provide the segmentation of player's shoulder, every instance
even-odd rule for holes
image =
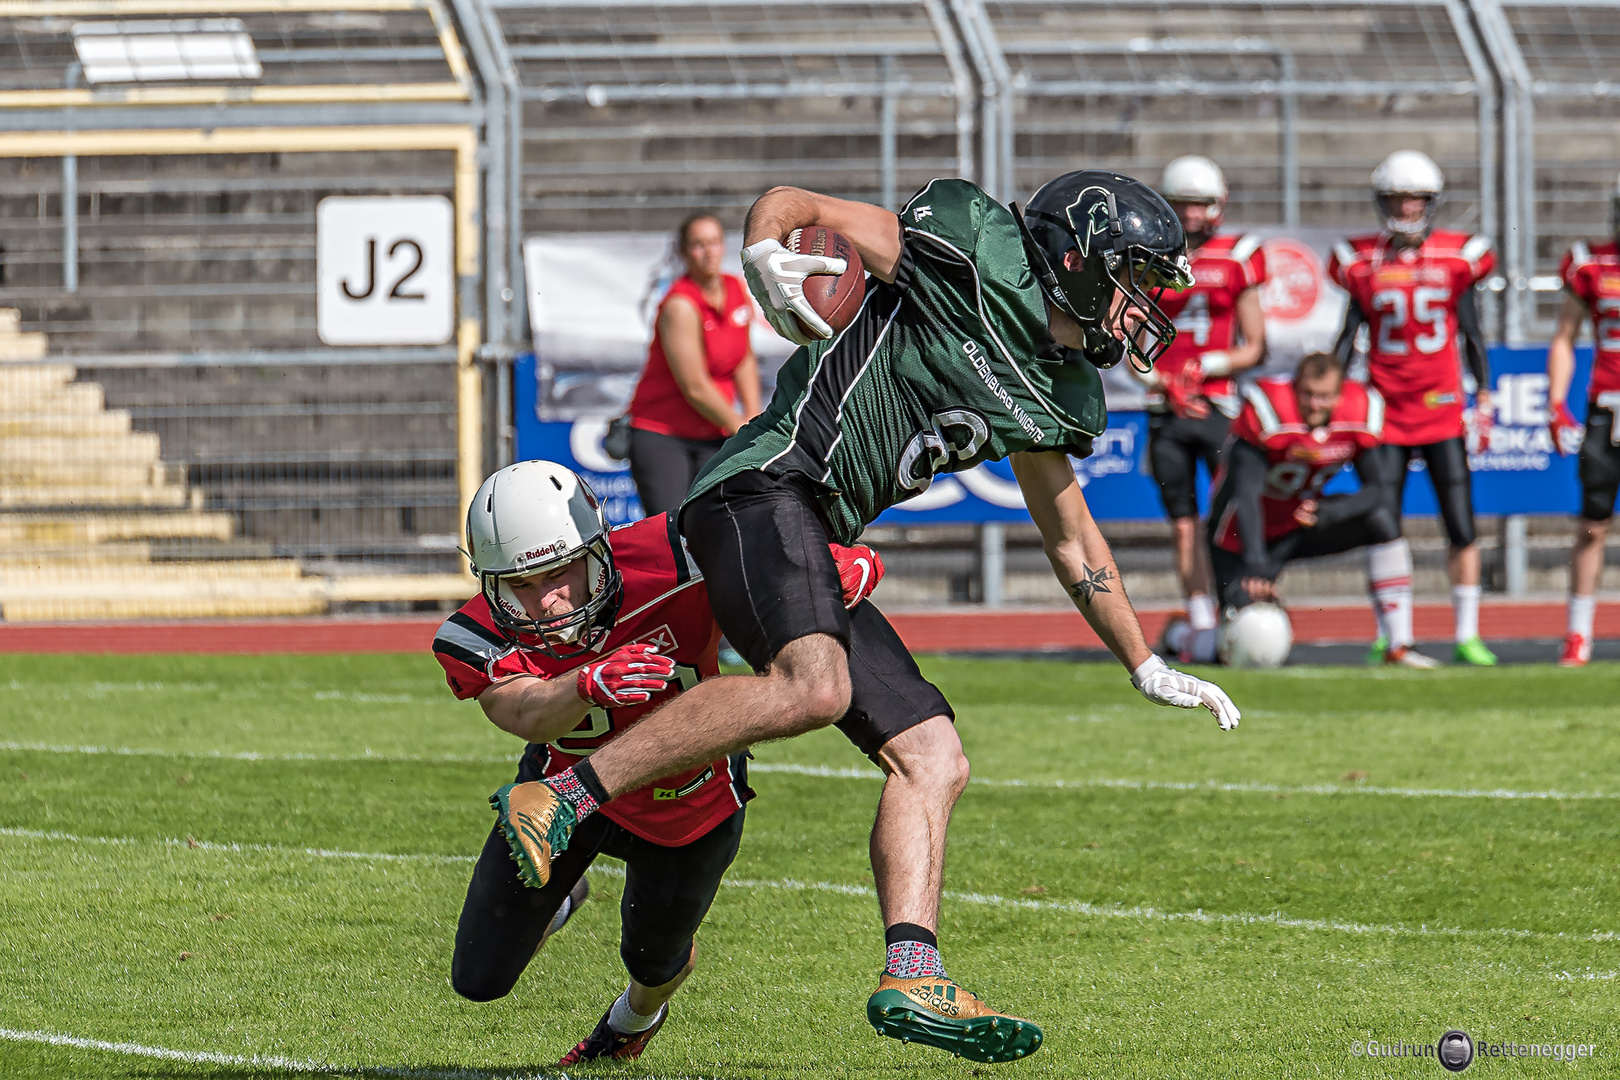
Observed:
[[[1263,443],[1275,438],[1305,430],[1299,419],[1292,380],[1285,377],[1266,377],[1249,382],[1243,389],[1244,412],[1252,416],[1254,432]]]
[[[1385,416],[1385,402],[1377,390],[1359,381],[1346,379],[1342,384],[1340,398],[1330,421],[1330,429],[1336,433],[1366,436],[1374,442],[1382,439]]]
[[[955,178],[938,178],[930,181],[909,200],[899,214],[902,229],[908,240],[916,240],[932,256],[971,261],[982,235],[987,229],[1000,230],[1009,238],[1018,239],[1016,225],[1009,210],[971,181]]]
[[[1240,263],[1248,261],[1261,251],[1262,240],[1257,234],[1219,233],[1202,243],[1194,254],[1195,258],[1204,257],[1228,259]]]
[[[488,682],[487,673],[492,665],[514,652],[517,647],[496,626],[485,597],[481,594],[468,601],[441,624],[434,636],[432,647],[435,656],[451,677],[451,684],[459,696],[475,696]]]
[[[624,579],[625,607],[640,605],[692,580],[701,580],[701,575],[691,557],[673,515],[664,513],[611,529],[608,538],[616,566]]]
[[[1476,263],[1494,250],[1494,244],[1487,235],[1454,230],[1435,229],[1426,237],[1422,250],[1425,255],[1432,257],[1446,257],[1459,258],[1471,264]]]
[[[1330,253],[1329,275],[1341,284],[1349,277],[1358,271],[1371,266],[1384,245],[1385,237],[1377,232],[1349,236],[1333,243]]]

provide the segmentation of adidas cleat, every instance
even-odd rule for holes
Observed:
[[[1480,637],[1476,636],[1467,640],[1456,643],[1453,659],[1459,663],[1474,666],[1497,666],[1498,658],[1486,645]]]
[[[1385,663],[1386,655],[1389,650],[1389,638],[1381,636],[1372,643],[1366,657],[1366,665],[1371,666],[1379,666]]]
[[[632,1062],[637,1060],[668,1017],[668,1005],[664,1004],[651,1027],[641,1032],[627,1035],[619,1032],[608,1023],[611,1009],[601,1018],[593,1032],[558,1061],[562,1067],[589,1061],[604,1059],[620,1062]]]
[[[945,976],[903,979],[883,973],[877,992],[867,1001],[868,1020],[880,1035],[931,1046],[977,1062],[996,1063],[1018,1060],[1033,1054],[1040,1046],[1044,1035],[1036,1023],[993,1011],[972,993]]]
[[[524,883],[540,889],[549,881],[551,860],[566,849],[576,820],[573,805],[558,796],[544,783],[532,781],[505,785],[490,796],[489,801],[498,816],[498,822],[508,842]]]

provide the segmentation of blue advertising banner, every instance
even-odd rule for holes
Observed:
[[[1546,428],[1545,346],[1491,349],[1492,379],[1495,387],[1497,423],[1489,451],[1471,456],[1476,512],[1486,515],[1575,513],[1580,497],[1575,458],[1556,454]],[[541,458],[557,461],[581,472],[601,497],[611,520],[618,524],[643,516],[626,463],[610,459],[601,447],[608,417],[542,422],[537,411],[538,378],[532,353],[518,358],[514,371],[517,454],[520,459]],[[1092,457],[1074,464],[1094,515],[1101,520],[1152,520],[1162,515],[1158,492],[1146,466],[1147,416],[1140,411],[1110,412],[1108,430],[1096,440]],[[882,515],[876,524],[895,525],[1028,521],[1028,514],[1009,467],[1003,462],[938,477],[927,491]],[[1407,514],[1433,515],[1437,504],[1420,461],[1408,476],[1405,506]],[[1574,388],[1584,387],[1590,371],[1591,349],[1578,349]],[[1584,393],[1573,392],[1570,406],[1579,418],[1584,416]],[[1328,490],[1354,490],[1354,478],[1348,474]],[[1207,499],[1207,477],[1201,478],[1201,500]]]

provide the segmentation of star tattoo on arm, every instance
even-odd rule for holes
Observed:
[[[1116,578],[1114,574],[1109,568],[1103,567],[1095,570],[1082,563],[1082,575],[1080,580],[1070,586],[1068,591],[1076,598],[1089,605],[1096,593],[1109,593],[1113,591],[1106,583]]]

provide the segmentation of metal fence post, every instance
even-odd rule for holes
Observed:
[[[892,210],[897,209],[897,104],[893,80],[893,57],[885,56],[880,59],[882,90],[880,101],[879,136],[881,205],[886,209]]]
[[[1005,526],[999,522],[984,522],[980,528],[980,562],[982,603],[987,607],[998,607],[1003,604],[1005,571]]]
[[[1507,515],[1504,520],[1503,547],[1505,587],[1506,593],[1511,596],[1524,596],[1528,590],[1527,516],[1522,514]]]

